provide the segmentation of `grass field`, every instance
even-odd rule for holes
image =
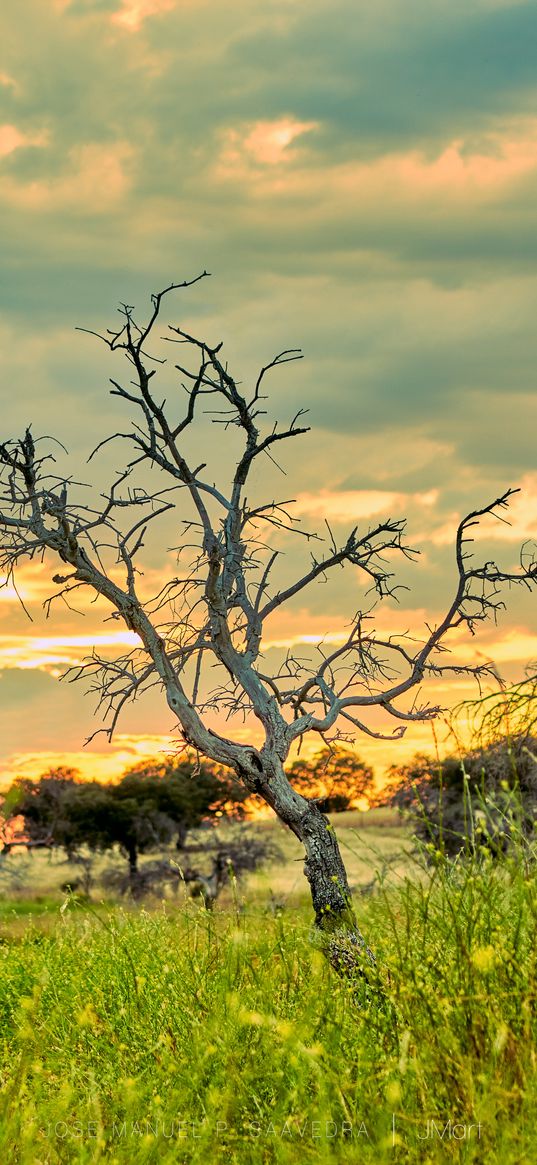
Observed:
[[[56,917],[59,907],[65,896],[60,887],[80,874],[79,868],[65,861],[60,852],[37,850],[30,855],[15,849],[0,868],[0,935],[22,933],[23,927],[17,921],[30,913],[37,927],[47,928]],[[351,885],[355,893],[371,885],[374,877],[380,874],[394,880],[409,868],[408,855],[412,847],[407,828],[403,827],[396,811],[384,808],[367,812],[351,811],[338,814],[334,818]],[[242,829],[273,837],[282,854],[282,862],[274,863],[246,876],[240,886],[240,897],[261,906],[286,907],[309,902],[309,891],[304,877],[300,843],[272,816],[246,825],[229,825],[224,821],[218,826],[218,836],[224,844],[229,835],[237,836]],[[117,854],[107,854],[95,860],[96,885],[92,895],[96,902],[114,899],[99,883],[99,875],[106,869],[126,870],[126,862]],[[234,891],[223,891],[217,909],[227,910],[233,905]],[[173,849],[159,854],[151,853],[140,859],[141,865],[160,856],[178,860],[178,853]],[[180,886],[178,894],[166,890],[174,904],[184,901],[187,895]],[[189,839],[195,841],[203,834],[192,831]]]
[[[394,819],[368,816],[368,825],[344,814],[338,825],[353,884],[369,892],[354,894],[360,923],[378,958],[369,983],[346,984],[331,971],[312,934],[304,885],[287,868],[295,855],[290,841],[285,871],[269,869],[235,891],[212,916],[191,902],[156,901],[146,911],[108,903],[76,904],[43,882],[40,904],[37,881],[3,902],[0,950],[1,1105],[0,1160],[17,1163],[206,1163],[372,1162],[490,1162],[494,1165],[516,1165],[537,1159],[535,1031],[537,924],[537,878],[527,849],[495,866],[487,858],[464,865],[439,861],[428,870],[410,855],[409,839]],[[374,866],[381,872],[375,888],[370,886]]]

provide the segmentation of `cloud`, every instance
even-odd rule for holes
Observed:
[[[521,546],[527,542],[526,555],[531,554],[533,545],[537,552],[537,474],[527,474],[522,479],[517,491],[509,500],[508,509],[504,511],[498,510],[480,519],[479,532],[476,536],[476,542],[507,542]],[[421,536],[435,546],[441,546],[453,544],[457,527],[464,514],[455,512],[451,514],[438,525],[435,525],[427,532]]]
[[[121,6],[116,12],[112,13],[110,18],[112,23],[130,32],[138,32],[145,20],[152,16],[162,15],[173,10],[176,6],[176,0],[122,0]]]
[[[322,490],[317,494],[299,494],[293,506],[293,513],[324,519],[330,522],[351,522],[380,515],[386,516],[390,513],[398,513],[402,510],[414,505],[427,508],[434,506],[438,499],[438,490],[431,490],[425,493],[409,494],[383,490],[348,490],[332,491]]]
[[[452,541],[457,517],[514,484],[526,487],[511,507],[512,528],[491,524],[481,545],[514,557],[516,540],[534,536],[537,342],[535,328],[537,234],[536,7],[494,0],[412,0],[400,6],[385,0],[273,0],[263,7],[243,0],[172,3],[168,0],[26,0],[25,7],[3,6],[0,207],[4,228],[1,338],[5,356],[5,433],[18,431],[32,419],[35,432],[56,431],[73,451],[72,472],[101,486],[114,467],[111,451],[86,471],[81,462],[107,430],[125,423],[125,413],[106,394],[107,376],[118,374],[105,349],[73,333],[74,325],[111,326],[118,301],[146,305],[150,292],[206,268],[218,277],[169,303],[170,316],[215,343],[224,338],[228,366],[248,390],[262,365],[281,349],[302,345],[306,359],[271,378],[266,425],[309,407],[313,433],[281,458],[287,479],[270,463],[256,467],[251,487],[262,496],[296,497],[304,520],[348,523],[408,512],[411,541],[424,547],[418,571],[403,563],[400,579],[413,585],[415,607],[430,615],[453,580]],[[74,620],[61,610],[47,626],[35,608],[48,594],[47,579],[27,572],[20,583],[37,621],[29,637],[13,593],[0,592],[2,625],[13,637],[1,642],[29,679],[82,653]],[[268,641],[344,632],[343,611],[356,607],[356,576],[341,574],[333,588],[315,588],[309,606],[269,630]],[[236,452],[204,419],[196,449],[220,480]],[[172,568],[155,540],[147,548],[151,587]],[[171,363],[158,371],[162,394],[177,409],[179,385]],[[281,569],[291,576],[303,559],[289,541]],[[525,596],[510,596],[515,626],[525,626]],[[89,638],[104,630],[83,602]],[[77,705],[75,719],[82,737],[90,714]],[[162,540],[176,545],[176,527],[170,523]]]
[[[472,647],[467,643],[459,643],[457,647],[457,655],[461,662],[478,663],[491,659],[498,665],[511,664],[515,663],[521,665],[529,660],[537,658],[537,634],[530,629],[521,626],[507,629],[496,635],[486,645]]]
[[[24,182],[9,176],[0,181],[0,196],[13,205],[33,211],[52,211],[56,213],[64,207],[78,215],[101,215],[114,209],[129,191],[131,183],[129,171],[134,155],[134,149],[126,142],[117,142],[109,146],[93,143],[88,143],[75,148],[69,154],[69,170],[60,177],[42,179]],[[22,140],[16,144],[30,144],[30,139]],[[0,129],[0,153],[2,146],[2,138]]]
[[[403,7],[369,2],[362,4],[358,15],[347,0],[335,0],[311,5],[290,24],[245,31],[232,48],[233,67],[247,69],[252,107],[264,105],[275,111],[292,89],[297,116],[323,117],[343,149],[356,140],[372,153],[382,151],[396,140],[430,142],[453,130],[483,130],[499,112],[518,107],[530,111],[536,82],[531,46],[537,32],[537,15],[532,5],[521,3],[507,7],[438,3],[414,0]]]
[[[18,89],[18,84],[15,78],[8,73],[0,70],[0,85],[9,90],[10,89],[16,92]]]
[[[0,779],[3,779],[3,770],[9,756],[22,751],[37,752],[52,750],[60,754],[63,750],[80,749],[91,730],[91,709],[81,690],[74,685],[65,684],[60,687],[57,680],[40,670],[23,670],[8,666],[0,670],[0,697],[2,712],[2,744],[0,758]]]
[[[148,733],[148,735],[118,734],[110,748],[103,752],[98,746],[84,750],[75,748],[65,749],[41,749],[12,752],[4,762],[0,778],[0,785],[5,787],[17,776],[36,779],[49,769],[64,766],[78,770],[83,778],[90,780],[113,781],[128,768],[156,756],[169,753],[175,755],[180,745],[172,736]]]
[[[218,162],[218,171],[221,176],[243,181],[248,171],[248,161],[252,160],[262,166],[276,166],[291,159],[292,153],[289,148],[302,135],[318,128],[317,122],[300,122],[292,117],[286,116],[273,121],[259,121],[253,124],[248,124],[240,130],[230,128],[224,131],[224,142]]]
[[[411,207],[417,212],[426,203],[429,214],[446,212],[468,215],[474,206],[494,205],[501,194],[514,188],[537,170],[537,124],[535,119],[507,125],[474,141],[462,138],[451,140],[434,152],[415,149],[400,151],[391,150],[378,157],[371,158],[356,156],[330,159],[330,149],[316,149],[316,135],[308,143],[308,152],[295,156],[295,165],[283,182],[277,172],[273,177],[246,165],[245,154],[258,163],[276,163],[292,157],[287,148],[298,136],[320,128],[320,122],[303,121],[287,116],[273,121],[260,121],[246,132],[230,128],[225,131],[225,145],[215,170],[216,177],[233,178],[238,186],[249,181],[254,190],[261,184],[265,201],[276,195],[288,211],[289,199],[307,204],[316,201],[320,214],[336,202],[342,213],[350,217],[351,209],[361,217],[367,210],[376,220],[380,215],[386,220],[394,212],[399,218]]]
[[[139,637],[132,632],[125,630],[105,634],[96,632],[84,635],[72,635],[15,636],[5,635],[0,636],[0,668],[39,669],[46,669],[57,675],[66,667],[79,663],[90,655],[94,648],[97,653],[116,654],[120,649],[140,647]]]
[[[17,604],[22,600],[26,605],[35,602],[43,602],[51,592],[50,576],[40,568],[39,564],[32,564],[29,568],[22,565],[17,573],[16,584],[4,574],[0,576],[0,604]]]
[[[6,157],[22,147],[35,146],[42,146],[46,145],[48,138],[46,133],[31,134],[20,131],[15,125],[8,124],[4,124],[0,126],[0,158]]]

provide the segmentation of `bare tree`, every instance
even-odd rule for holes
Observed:
[[[502,584],[530,585],[537,581],[536,559],[522,552],[519,571],[504,571],[491,561],[476,566],[469,552],[470,532],[484,514],[499,515],[507,507],[512,490],[463,519],[456,535],[456,567],[452,599],[443,618],[419,643],[404,636],[380,636],[368,628],[372,605],[395,593],[390,559],[415,555],[404,541],[405,521],[388,519],[363,530],[355,527],[340,546],[329,531],[300,577],[283,579],[275,536],[299,530],[288,501],[251,502],[247,492],[253,467],[308,431],[301,409],[285,428],[264,422],[264,389],[268,372],[302,356],[298,350],[283,351],[262,369],[249,391],[241,389],[222,358],[222,345],[211,346],[178,326],[169,327],[166,338],[185,354],[176,366],[186,405],[181,412],[179,390],[169,404],[158,395],[155,377],[163,361],[148,351],[167,294],[203,279],[204,274],[154,295],[148,322],[138,323],[132,307],[123,304],[121,326],[99,337],[111,351],[125,356],[131,375],[127,385],[113,378],[111,390],[132,417],[124,432],[108,434],[96,449],[110,441],[126,442],[133,455],[94,509],[79,501],[73,480],[54,473],[54,456],[27,431],[21,440],[0,444],[4,489],[0,500],[1,566],[12,584],[20,561],[53,555],[71,569],[52,578],[58,589],[45,606],[60,596],[67,602],[75,589],[86,586],[110,603],[114,616],[139,637],[140,645],[114,661],[94,655],[75,671],[96,689],[110,739],[123,705],[152,684],[159,684],[185,743],[216,763],[230,767],[250,791],[261,796],[303,844],[317,927],[325,937],[333,963],[341,968],[372,957],[356,923],[346,873],[333,828],[316,803],[295,792],[283,769],[291,750],[309,732],[326,739],[360,733],[384,739],[399,739],[407,722],[432,719],[440,709],[407,697],[427,678],[450,672],[484,674],[490,669],[441,662],[447,636],[458,627],[473,632],[479,622],[498,612]],[[288,654],[275,674],[265,674],[262,661],[263,631],[270,616],[279,608],[345,564],[355,568],[374,595],[353,618],[346,641],[327,653],[320,644],[314,661]],[[177,507],[176,490],[191,508],[180,539],[179,560],[184,569],[149,600],[140,598],[138,561],[148,526]],[[205,464],[193,464],[191,429],[206,405],[231,451],[233,433],[240,440],[239,456],[227,487],[216,485]],[[215,710],[256,723],[261,744],[246,744],[213,727]],[[379,708],[398,725],[390,734],[377,731],[366,721],[369,710]],[[163,488],[152,492],[144,466],[159,470]],[[216,666],[217,686],[209,690],[207,665]],[[141,485],[130,485],[134,472],[142,472]]]

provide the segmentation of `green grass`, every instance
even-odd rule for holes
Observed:
[[[332,972],[312,938],[308,910],[299,906],[275,916],[248,898],[245,906],[209,915],[193,906],[174,908],[165,903],[152,912],[68,905],[48,933],[30,922],[15,940],[8,935],[0,946],[1,1107],[0,1160],[16,1163],[176,1163],[359,1163],[460,1161],[512,1165],[537,1159],[535,1029],[537,934],[537,875],[526,851],[496,867],[487,859],[464,866],[439,861],[434,870],[380,883],[376,894],[357,899],[360,924],[378,957],[378,979],[369,986],[346,984]]]
[[[31,916],[37,916],[50,912],[56,914],[58,909],[58,902],[57,897],[38,895],[32,898],[25,898],[0,901],[0,920],[5,921],[12,917]]]
[[[404,852],[410,848],[408,827],[403,826],[397,810],[379,809],[367,812],[349,811],[332,816],[351,883],[357,887],[370,881],[373,870],[387,862],[400,872],[409,866]],[[282,853],[283,861],[248,876],[244,884],[245,894],[256,902],[274,898],[291,903],[300,902],[307,890],[303,873],[303,852],[299,842],[274,816],[250,823],[231,824],[223,820],[218,827],[219,838],[225,843],[228,830],[235,835],[243,830],[260,834],[271,833]],[[47,897],[60,903],[63,896],[61,885],[80,876],[80,868],[66,861],[61,852],[37,850],[29,854],[15,849],[0,867],[0,911],[2,907],[2,892],[10,904]],[[112,866],[125,871],[127,862],[115,853],[96,856],[94,870],[97,881],[94,897],[99,898],[102,892],[98,880],[103,871]],[[191,831],[189,841],[207,839],[207,831]],[[160,855],[177,860],[177,851],[173,848]],[[159,854],[151,853],[141,858],[141,863],[154,860]],[[232,898],[229,894],[222,899],[227,909],[231,905]]]

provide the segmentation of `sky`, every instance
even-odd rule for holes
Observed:
[[[29,422],[35,434],[54,433],[70,451],[70,470],[100,489],[113,461],[84,464],[92,447],[122,421],[120,403],[108,395],[108,378],[118,372],[109,353],[75,327],[106,328],[124,301],[146,312],[150,293],[207,269],[212,276],[168,304],[169,319],[224,344],[230,367],[244,384],[281,348],[302,348],[305,359],[271,380],[271,410],[285,419],[307,407],[312,432],[292,445],[284,481],[267,465],[256,485],[296,499],[296,513],[308,527],[321,529],[326,518],[340,538],[357,522],[408,516],[408,542],[422,551],[415,565],[404,564],[397,575],[408,589],[376,615],[379,629],[417,632],[440,616],[454,586],[453,540],[459,517],[516,486],[510,525],[488,523],[476,552],[514,568],[522,542],[537,538],[536,394],[537,190],[537,5],[498,0],[268,0],[262,6],[238,0],[22,0],[0,14],[0,208],[4,238],[0,322],[2,356],[2,439],[20,435]],[[21,567],[18,586],[32,620],[23,612],[11,587],[0,588],[0,784],[62,762],[109,779],[140,758],[173,746],[174,725],[156,692],[126,713],[110,746],[102,738],[82,747],[96,726],[92,696],[57,677],[97,644],[112,652],[128,643],[99,606],[83,601],[80,616],[59,605],[44,613],[54,564]],[[352,569],[273,617],[264,646],[269,664],[287,647],[341,639],[363,593]],[[497,624],[453,645],[463,663],[493,659],[506,679],[518,679],[537,654],[536,596],[512,592]],[[358,740],[355,747],[380,769],[433,745],[430,726],[414,726],[396,746]],[[173,572],[173,532],[170,526],[147,550],[147,587]],[[425,694],[449,707],[475,692],[460,677]],[[220,475],[227,465],[221,432],[202,425],[201,441]],[[286,546],[286,567],[298,569],[303,546]]]

